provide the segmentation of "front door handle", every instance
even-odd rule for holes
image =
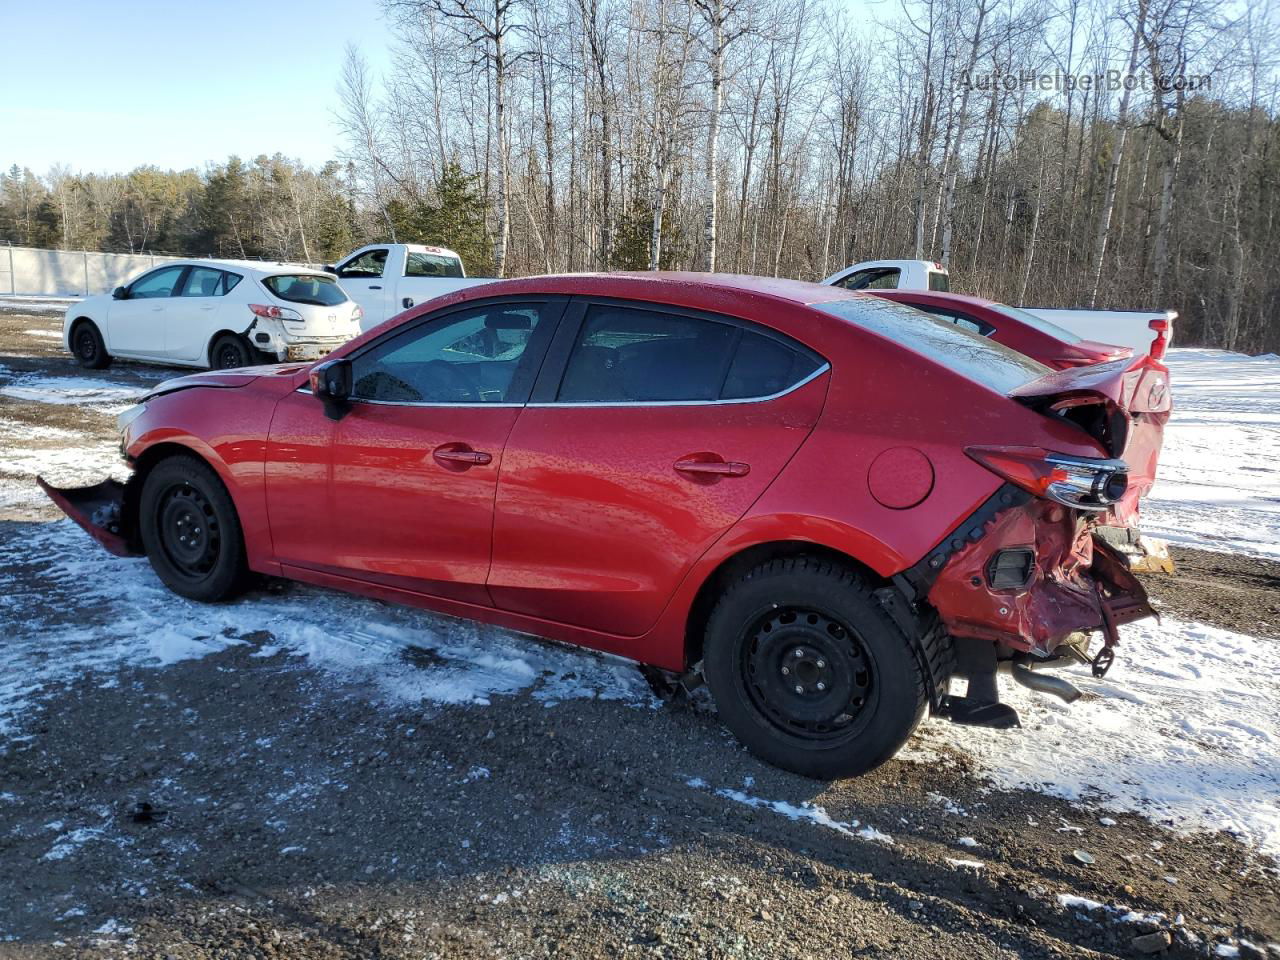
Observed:
[[[432,452],[433,458],[444,467],[453,470],[463,470],[471,467],[490,464],[494,458],[491,453],[473,450],[464,444],[456,443],[442,445]]]
[[[679,472],[701,478],[736,477],[748,476],[750,469],[749,463],[706,459],[686,458],[677,461],[674,465],[674,469]]]
[[[367,288],[370,290],[381,290],[383,286],[379,285],[371,285]]]

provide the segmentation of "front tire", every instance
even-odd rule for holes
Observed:
[[[233,500],[214,471],[205,463],[190,456],[174,456],[157,464],[145,479],[139,505],[139,522],[144,549],[156,574],[172,591],[195,601],[214,602],[230,599],[242,591],[249,575],[242,532]]]
[[[81,320],[74,326],[71,336],[71,347],[79,366],[88,369],[104,369],[111,365],[113,359],[107,351],[101,334],[95,324],[87,320]]]
[[[907,640],[876,599],[867,580],[851,568],[810,556],[770,560],[748,571],[726,589],[709,618],[704,645],[704,673],[722,720],[750,752],[768,763],[805,776],[825,780],[860,775],[884,763],[898,751],[924,714],[929,698],[920,665]]]
[[[223,335],[216,340],[210,350],[210,368],[216,370],[231,369],[249,366],[253,363],[253,352],[243,338],[235,335]]]

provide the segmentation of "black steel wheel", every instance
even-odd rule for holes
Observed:
[[[71,336],[71,347],[79,365],[88,369],[102,369],[108,367],[112,360],[106,349],[101,335],[95,324],[88,320],[81,320],[73,328]]]
[[[243,588],[248,572],[243,537],[233,501],[213,469],[193,456],[178,455],[160,462],[147,475],[140,498],[139,519],[143,544],[153,568],[169,588],[191,600],[216,601],[231,598]]]
[[[757,710],[789,734],[817,741],[828,741],[850,735],[856,728],[873,693],[874,664],[856,633],[829,613],[803,606],[772,609],[758,620],[749,642],[742,644],[742,669],[747,692]]]
[[[230,335],[224,335],[214,342],[210,352],[211,369],[223,370],[249,366],[253,360],[251,349],[241,337]]]
[[[890,759],[910,735],[929,705],[926,679],[912,642],[876,600],[873,586],[853,567],[819,558],[797,556],[769,560],[745,572],[726,586],[708,620],[703,649],[703,671],[723,722],[753,754],[776,766],[820,780],[863,774]]]

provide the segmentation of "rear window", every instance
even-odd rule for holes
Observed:
[[[274,296],[284,301],[323,306],[334,306],[347,301],[347,295],[332,277],[313,275],[275,275],[263,279],[263,283]]]
[[[949,292],[949,277],[946,273],[935,271],[929,271],[928,276],[928,287],[930,291],[939,292]]]
[[[461,262],[458,258],[430,253],[410,252],[407,256],[405,272],[406,277],[460,278],[464,276]]]
[[[1001,304],[991,304],[991,308],[1004,315],[1019,321],[1039,331],[1054,337],[1063,342],[1070,344],[1081,342],[1083,338],[1072,332],[1060,326],[1024,310]]]
[[[812,304],[815,308],[836,316],[868,331],[901,344],[938,364],[1003,394],[1050,372],[1048,367],[1022,354],[972,331],[909,306],[877,298],[869,297]]]

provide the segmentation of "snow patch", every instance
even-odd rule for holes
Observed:
[[[1167,356],[1174,407],[1165,429],[1157,482],[1141,507],[1141,528],[1150,535],[1200,548],[1280,559],[1280,359],[1274,355],[1251,357],[1217,349],[1172,349]]]
[[[88,377],[57,377],[23,376],[0,388],[0,395],[23,401],[60,405],[85,406],[105,414],[115,414],[125,410],[148,391],[144,388],[127,386],[107,380]]]
[[[823,807],[807,802],[797,805],[784,801],[771,801],[749,795],[742,791],[726,788],[714,790],[716,795],[752,808],[769,810],[794,821],[807,821],[850,837],[893,845],[894,841],[891,836],[856,820],[845,822],[834,820]],[[688,785],[693,786],[693,780],[685,780]],[[699,780],[699,785],[705,784]]]
[[[1167,616],[1160,625],[1151,619],[1122,627],[1115,665],[1105,679],[1094,679],[1086,666],[1060,672],[1087,695],[1071,706],[1005,682],[1001,697],[1019,711],[1023,726],[1011,732],[939,723],[925,725],[899,756],[907,761],[932,762],[940,742],[959,748],[977,760],[983,772],[1002,788],[1029,787],[1071,800],[1169,821],[1182,830],[1227,830],[1273,854],[1280,853],[1280,721],[1275,706],[1280,700],[1280,643]],[[1064,821],[1061,830],[1078,833],[1083,829]]]

